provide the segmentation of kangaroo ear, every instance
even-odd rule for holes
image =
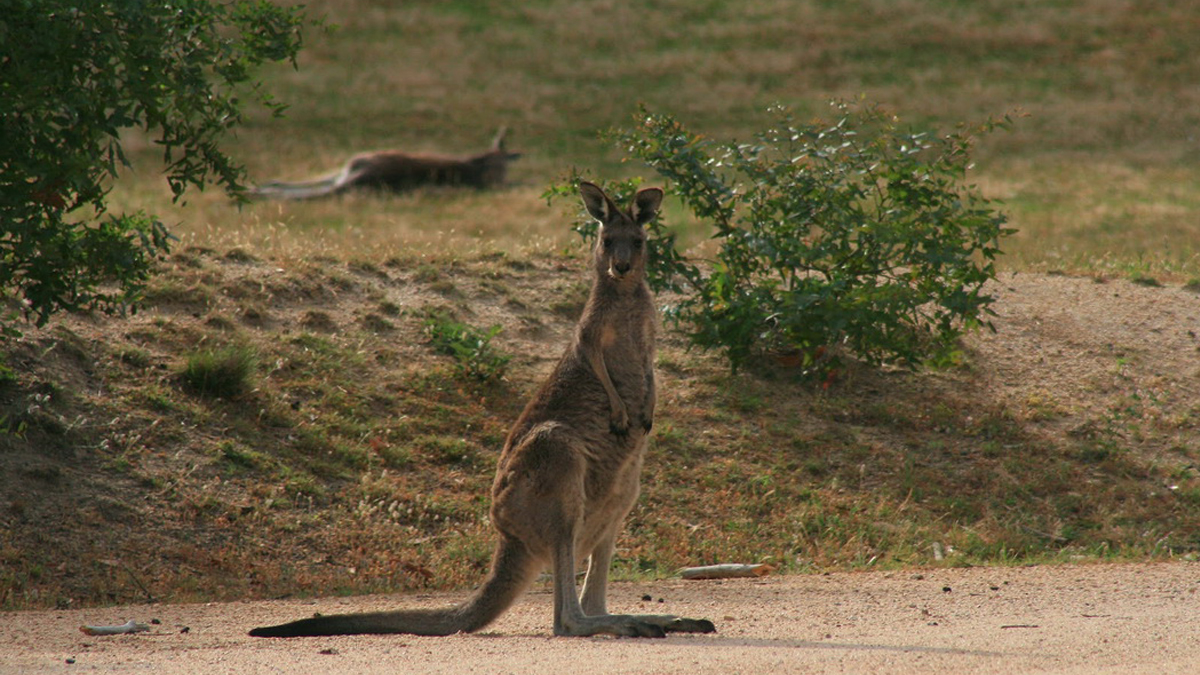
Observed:
[[[645,225],[655,218],[660,208],[664,195],[663,190],[656,187],[640,189],[635,195],[631,209],[633,220],[639,225]]]
[[[581,196],[589,214],[602,224],[607,224],[615,211],[615,206],[600,187],[590,182],[582,181],[579,187]]]
[[[505,140],[507,132],[507,126],[500,126],[494,138],[492,145],[492,150],[505,151]]]

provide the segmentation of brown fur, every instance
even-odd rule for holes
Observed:
[[[497,187],[505,182],[508,164],[521,156],[507,151],[504,146],[506,129],[502,127],[498,132],[490,149],[484,152],[462,156],[408,153],[397,151],[382,151],[359,154],[351,158],[340,172],[324,178],[303,182],[267,182],[248,191],[250,195],[263,198],[299,199],[336,195],[349,190],[364,188],[400,192],[423,186],[464,186],[482,189]]]
[[[461,606],[438,610],[410,610],[313,618],[251,631],[251,635],[266,637],[370,633],[405,633],[440,635],[481,629],[508,608],[544,567],[552,567],[554,583],[554,632],[558,635],[585,636],[599,634],[660,637],[669,632],[712,632],[712,622],[665,615],[611,615],[606,610],[607,576],[616,537],[638,494],[641,465],[655,410],[654,354],[656,317],[652,296],[645,282],[645,224],[656,216],[663,194],[659,188],[639,190],[630,208],[622,211],[596,186],[586,182],[579,187],[589,213],[602,223],[594,257],[593,286],[573,338],[556,367],[525,408],[508,435],[493,484],[491,518],[500,535],[490,573],[481,587]],[[576,592],[576,558],[587,557],[589,562],[581,596]]]

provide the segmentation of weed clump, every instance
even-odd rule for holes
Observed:
[[[430,312],[423,325],[432,345],[437,353],[454,357],[458,374],[486,382],[499,381],[504,375],[511,356],[500,352],[492,346],[491,341],[501,330],[499,324],[482,329],[457,321],[446,312],[434,310]]]
[[[181,379],[187,388],[200,395],[215,398],[236,398],[252,389],[252,378],[257,365],[257,357],[253,349],[247,346],[240,345],[206,350],[191,354],[181,374]]]

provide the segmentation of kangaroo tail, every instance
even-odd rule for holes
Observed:
[[[502,541],[498,544],[489,576],[467,601],[460,605],[444,609],[408,610],[354,614],[319,616],[274,626],[254,628],[249,634],[256,637],[285,637],[370,634],[449,635],[459,632],[472,632],[483,628],[499,616],[523,593],[539,570],[537,562],[520,542]]]
[[[308,181],[294,182],[273,181],[254,186],[248,190],[248,194],[253,197],[268,199],[306,199],[331,195],[340,191],[357,179],[358,175],[346,169],[325,177]]]

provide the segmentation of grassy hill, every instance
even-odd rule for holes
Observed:
[[[128,319],[76,315],[10,345],[8,359],[19,378],[0,387],[0,413],[9,431],[0,436],[0,604],[12,608],[162,599],[174,601],[471,586],[483,576],[489,557],[488,493],[499,448],[512,421],[565,342],[586,292],[581,260],[560,255],[464,256],[370,264],[325,259],[284,264],[242,250],[187,249],[163,266],[144,309]],[[1193,556],[1200,550],[1200,373],[1196,363],[1200,302],[1191,290],[1021,273],[997,284],[998,333],[969,337],[966,364],[950,371],[915,373],[855,368],[829,388],[815,387],[777,364],[767,373],[731,375],[724,362],[692,351],[673,333],[662,339],[660,410],[638,504],[618,545],[618,576],[667,575],[685,564],[770,560],[788,571],[924,565]],[[430,321],[500,328],[482,362],[506,368],[504,379],[482,379],[429,342]]]
[[[660,575],[686,564],[768,560],[792,571],[848,567],[1187,556],[1200,550],[1200,342],[1197,252],[1197,62],[1191,44],[1200,10],[1174,3],[811,2],[675,3],[596,8],[584,3],[309,2],[339,30],[311,35],[298,69],[267,72],[268,84],[292,107],[283,121],[254,116],[229,147],[257,180],[302,178],[331,171],[356,151],[381,148],[466,152],[484,148],[498,125],[507,124],[521,158],[501,192],[430,190],[392,197],[357,195],[322,202],[253,204],[239,209],[211,191],[172,207],[150,139],[128,136],[137,170],[116,186],[113,206],[158,212],[181,239],[135,317],[71,316],[4,346],[15,377],[0,386],[0,607],[60,606],[150,599],[186,600],[469,586],[482,577],[490,551],[487,489],[506,428],[562,347],[587,290],[566,215],[539,198],[547,183],[574,165],[604,177],[637,173],[596,131],[629,122],[640,101],[717,138],[748,137],[776,101],[817,116],[828,98],[866,95],[916,124],[944,128],[1019,109],[1029,116],[980,144],[974,180],[1005,203],[1016,227],[997,292],[998,333],[969,337],[964,365],[950,371],[914,373],[855,369],[827,390],[803,383],[785,369],[738,375],[666,332],[659,361],[663,399],[640,502],[618,547],[619,575]],[[481,380],[428,343],[428,321],[500,328],[491,365],[509,357],[503,379]],[[672,212],[688,245],[704,241],[704,226]],[[227,373],[228,390],[196,373]]]

